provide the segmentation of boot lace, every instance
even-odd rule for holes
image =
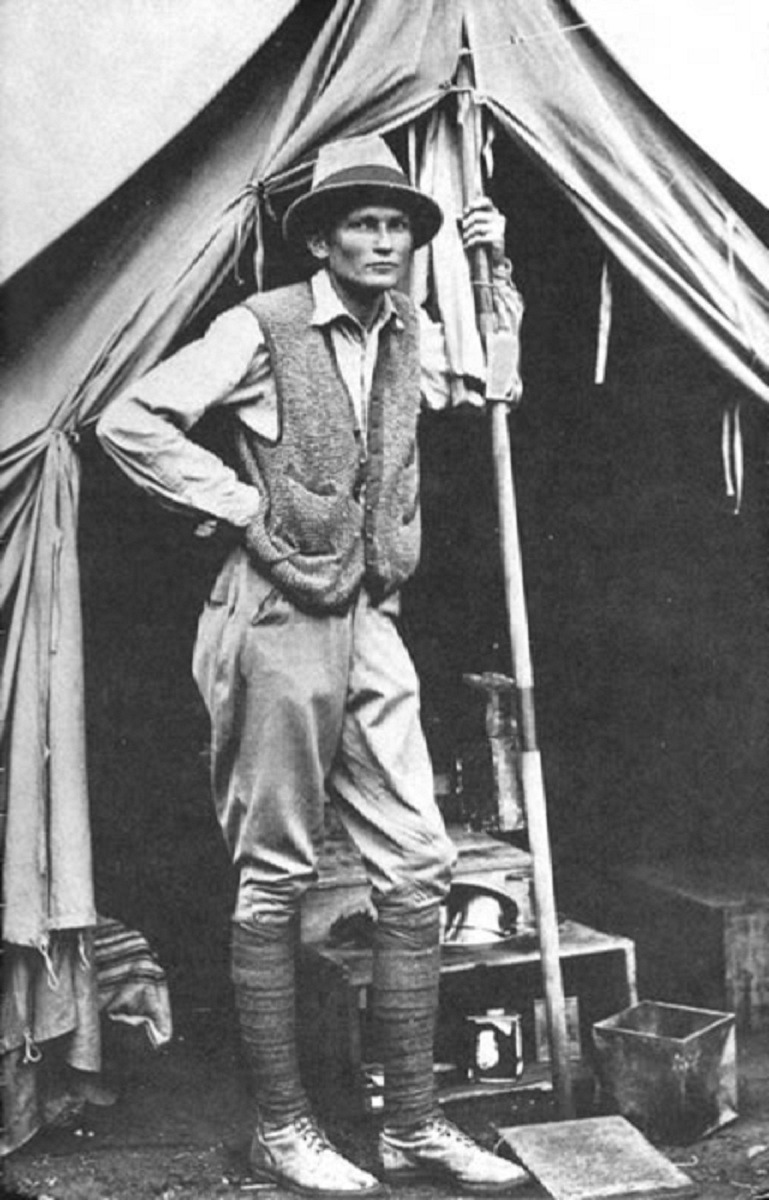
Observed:
[[[307,1148],[317,1154],[330,1150],[337,1153],[324,1132],[316,1123],[313,1118],[308,1116],[298,1119],[295,1126],[297,1133],[302,1139]]]
[[[420,1126],[409,1133],[400,1134],[394,1132],[389,1134],[397,1140],[416,1145],[424,1140],[434,1139],[447,1142],[451,1141],[458,1147],[474,1151],[479,1148],[470,1136],[440,1113],[436,1113],[427,1118]],[[385,1136],[389,1136],[386,1130]]]
[[[452,1140],[459,1146],[475,1150],[477,1146],[473,1139],[461,1129],[446,1118],[439,1114],[429,1119],[429,1123],[425,1127],[425,1131],[431,1130],[440,1137]]]

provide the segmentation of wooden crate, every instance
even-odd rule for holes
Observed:
[[[339,1091],[340,1080],[363,1103],[363,1068],[370,1055],[370,990],[372,978],[372,953],[368,949],[332,948],[322,944],[306,944],[303,953],[300,1022],[304,1035],[304,1056],[314,1077]],[[542,995],[541,961],[536,940],[529,938],[492,948],[444,949],[441,967],[441,1004],[436,1050],[439,1059],[450,1060],[460,1043],[466,1015],[502,1005],[521,1011],[524,1027],[524,1055],[539,1079],[550,1073],[536,1062],[535,1004]],[[583,1048],[589,1053],[592,1023],[637,1002],[634,943],[626,938],[605,934],[568,920],[560,925],[561,962],[566,994],[578,997]]]
[[[305,898],[302,910],[302,938],[303,942],[318,943],[326,939],[333,924],[340,918],[359,912],[371,911],[370,892],[365,871],[358,852],[339,826],[332,824],[320,858],[318,879]],[[458,860],[454,875],[455,881],[481,874],[490,882],[503,883],[517,903],[519,910],[519,925],[526,927],[533,925],[531,893],[532,866],[530,853],[486,834],[453,827],[448,831],[458,850]]]
[[[611,926],[634,940],[637,946],[639,979],[643,994],[654,999],[734,1012],[738,1029],[760,1029],[769,1027],[769,858],[677,860],[650,865],[638,864],[616,872],[611,907]]]

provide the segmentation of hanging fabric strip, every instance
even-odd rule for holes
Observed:
[[[241,272],[241,263],[243,250],[249,231],[249,222],[253,209],[254,215],[254,223],[258,226],[260,206],[260,197],[257,185],[249,183],[243,189],[235,201],[238,213],[233,246],[233,274],[236,283],[240,285],[244,282]]]
[[[23,1034],[24,1042],[24,1055],[22,1061],[24,1065],[35,1065],[41,1061],[42,1057],[42,1052],[35,1042],[30,1030],[26,1029]]]
[[[416,127],[416,123],[412,121],[407,128],[408,166],[409,179],[413,186],[417,186],[418,170],[417,150]]]
[[[741,425],[741,404],[735,404],[733,412],[733,426],[732,449],[735,483],[735,505],[734,509],[735,515],[740,512],[742,500],[744,481],[744,462],[743,441]]]
[[[58,992],[60,985],[60,981],[58,976],[54,967],[49,937],[46,935],[40,941],[38,945],[38,949],[43,958],[49,987],[53,992]]]
[[[496,131],[491,121],[484,122],[485,130],[482,126],[482,131],[485,135],[481,151],[481,155],[487,182],[493,178],[495,165],[494,160],[494,149],[493,147],[496,135]]]
[[[605,381],[612,317],[613,303],[612,282],[607,258],[603,264],[601,276],[595,375],[595,385],[602,385]]]
[[[734,497],[734,514],[738,514],[741,508],[744,479],[744,450],[741,426],[741,410],[738,402],[724,412],[724,431],[722,435],[722,451],[724,455],[727,495]],[[735,241],[737,234],[737,216],[729,210],[725,215],[727,258],[733,291],[735,319],[743,335],[745,343],[750,353],[751,365],[755,364],[757,358],[754,340],[744,301],[744,292],[735,266]]]
[[[741,423],[740,405],[737,403],[724,408],[722,426],[722,456],[726,493],[729,498],[733,499],[733,511],[736,516],[740,512],[744,485],[744,453]]]
[[[84,931],[80,930],[77,936],[77,949],[79,965],[85,970],[88,970],[92,964],[89,958],[86,937]]]
[[[264,192],[263,185],[258,184],[255,196],[255,241],[254,268],[256,287],[259,292],[263,291],[265,251],[264,246]]]

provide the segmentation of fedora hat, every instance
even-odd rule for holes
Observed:
[[[286,241],[299,246],[323,222],[353,208],[373,204],[386,205],[403,210],[411,219],[415,248],[426,244],[439,231],[443,218],[442,210],[433,199],[412,186],[383,139],[377,136],[363,136],[334,142],[321,147],[316,161],[310,190],[292,203],[283,217],[283,234]]]

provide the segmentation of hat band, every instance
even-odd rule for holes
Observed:
[[[332,173],[316,184],[312,190],[316,192],[328,187],[336,187],[345,185],[356,186],[369,186],[386,185],[412,189],[407,177],[400,171],[390,167],[378,164],[372,164],[365,166],[354,166]]]

